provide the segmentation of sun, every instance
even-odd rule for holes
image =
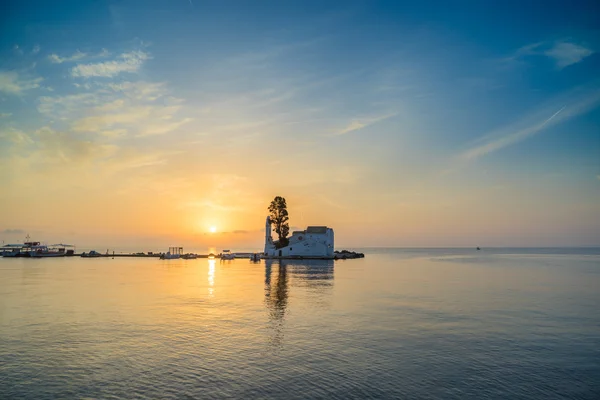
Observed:
[[[209,229],[209,230],[211,233],[215,233],[217,230],[218,229],[214,226],[211,226]]]

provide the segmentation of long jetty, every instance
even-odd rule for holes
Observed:
[[[152,258],[159,258],[164,254],[158,253],[118,253],[114,252],[112,253],[103,253],[97,254],[88,258],[115,257],[129,257]],[[328,258],[336,260],[341,259],[350,259],[363,258],[365,254],[351,251],[344,250],[340,251],[335,251],[333,258]],[[292,256],[290,257],[263,257],[261,258],[278,259],[325,259],[320,257],[304,257]],[[191,253],[196,258],[208,258],[212,257],[216,258],[220,258],[220,255],[210,254],[199,254]],[[236,258],[249,258],[255,253],[236,253]],[[68,256],[83,256],[85,258],[88,253],[75,253]]]

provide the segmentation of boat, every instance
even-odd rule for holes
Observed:
[[[235,259],[235,255],[233,252],[232,254],[230,250],[223,250],[220,256],[220,259],[223,260],[231,260]]]
[[[160,259],[180,259],[183,254],[183,248],[181,247],[169,247],[169,251],[167,253],[161,254]]]
[[[38,246],[34,249],[30,250],[29,253],[30,257],[38,258],[53,257],[63,257],[74,254],[74,249],[67,249],[67,247],[75,247],[71,245],[59,244],[55,245],[48,246],[42,245]]]
[[[21,250],[24,246],[21,244],[6,244],[0,249],[2,252],[2,256],[5,257],[20,257],[21,255]]]
[[[3,248],[2,257],[30,257],[32,251],[36,251],[43,248],[47,247],[36,241],[26,241],[22,244],[18,244],[6,245]],[[25,240],[29,240],[29,236],[27,236]]]
[[[261,254],[259,253],[252,253],[250,256],[250,260],[254,262],[257,262],[261,260]]]
[[[182,255],[181,258],[184,259],[196,259],[199,257],[195,254],[191,253],[189,253]]]
[[[85,252],[81,254],[81,257],[86,258],[93,258],[102,257],[103,255],[99,253],[94,250],[93,250],[88,253],[85,253]]]

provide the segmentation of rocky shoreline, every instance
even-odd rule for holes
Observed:
[[[335,251],[334,254],[334,259],[349,259],[364,258],[364,253],[355,252],[346,250],[342,250],[340,251]]]

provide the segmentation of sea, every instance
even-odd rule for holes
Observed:
[[[255,263],[247,259],[160,260],[155,258],[112,258],[0,259],[0,399],[465,399],[600,399],[600,249],[389,249],[362,249],[366,258],[334,261],[264,260]]]

